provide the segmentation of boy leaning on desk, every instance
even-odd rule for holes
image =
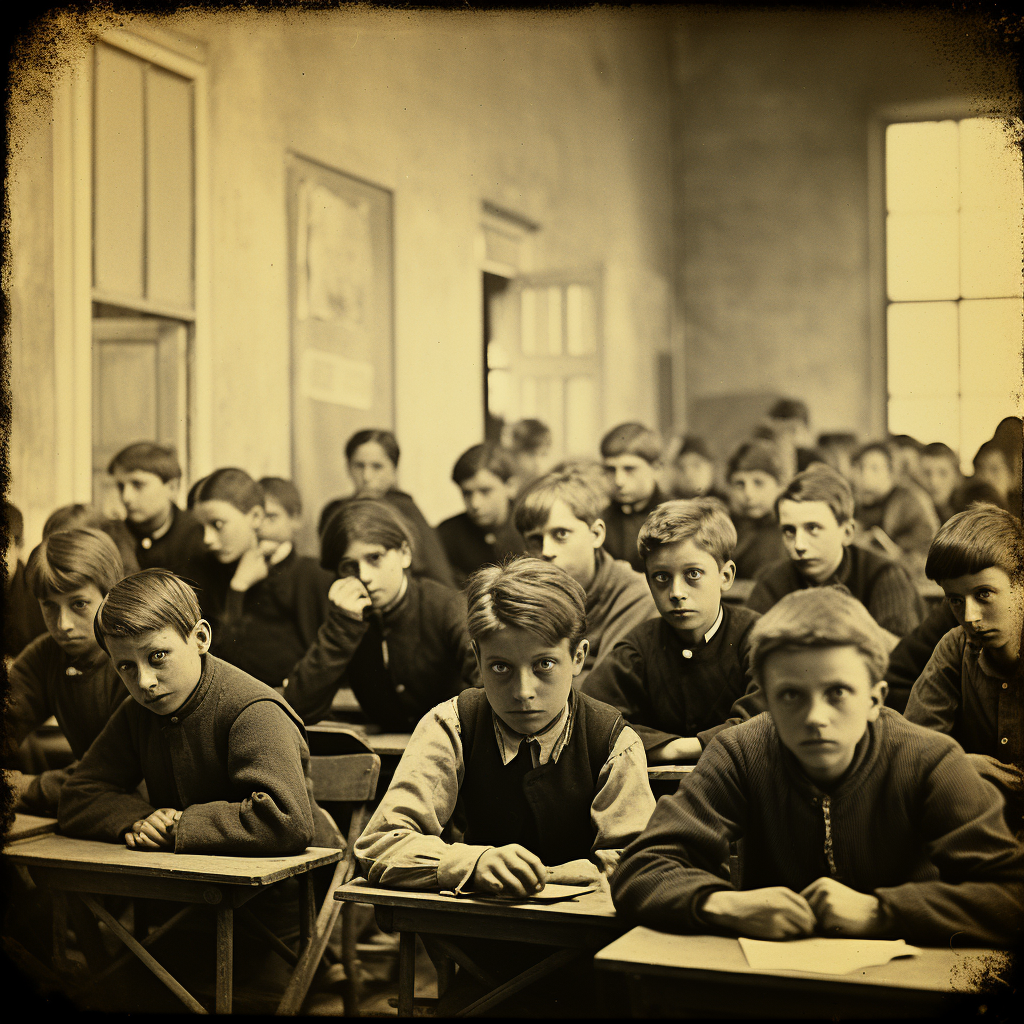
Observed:
[[[899,938],[925,945],[961,941],[1005,946],[1019,938],[1024,920],[1024,854],[1003,820],[1003,797],[978,774],[959,745],[948,736],[915,725],[884,707],[885,636],[861,603],[837,588],[826,587],[787,594],[757,622],[751,636],[753,672],[763,691],[768,711],[718,734],[704,752],[695,770],[673,796],[662,798],[645,832],[625,850],[610,883],[615,906],[629,921],[667,930],[785,939],[812,935]],[[730,841],[743,839],[743,876],[738,885],[726,870]]]

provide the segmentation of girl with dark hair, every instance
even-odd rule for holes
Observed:
[[[17,764],[17,748],[44,721],[54,715],[77,763],[128,694],[93,634],[93,620],[105,595],[124,575],[122,560],[114,543],[106,533],[95,529],[76,529],[52,533],[31,552],[25,571],[28,588],[38,601],[47,631],[29,644],[9,668],[10,696],[5,718],[5,763]],[[18,810],[49,816],[56,815],[59,794],[72,768],[52,768],[33,775],[14,773],[11,786],[19,795]]]
[[[350,687],[368,717],[386,731],[409,732],[427,710],[475,682],[475,663],[466,630],[466,613],[463,595],[430,579],[419,579],[410,572],[413,557],[407,526],[385,501],[357,498],[346,501],[327,522],[323,531],[321,566],[338,577],[330,589],[330,610],[316,640],[289,674],[284,694],[307,725],[326,718],[337,689]]]
[[[397,473],[400,451],[397,440],[390,430],[366,429],[356,432],[348,441],[345,450],[348,471],[355,489],[354,497],[380,500],[391,506],[399,515],[410,534],[412,558],[411,572],[414,576],[431,578],[447,586],[455,586],[453,573],[438,535],[428,523],[411,496],[397,488]],[[328,519],[351,498],[339,498],[328,502],[321,513],[319,527],[321,536]]]
[[[197,564],[197,591],[204,617],[214,626],[212,653],[271,686],[280,686],[291,667],[313,642],[328,610],[327,594],[333,577],[321,569],[314,558],[297,555],[291,545],[261,544],[258,533],[264,518],[264,495],[259,485],[242,469],[222,468],[197,482],[188,493],[188,506],[202,525],[207,557]]]

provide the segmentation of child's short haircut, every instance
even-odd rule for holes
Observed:
[[[299,518],[302,513],[302,504],[300,492],[292,481],[278,477],[264,477],[257,481],[265,496],[273,498],[286,512],[292,518]]]
[[[24,523],[22,514],[18,508],[10,502],[3,500],[3,517],[9,537],[14,546],[20,546],[24,539]]]
[[[983,503],[974,505],[952,516],[939,530],[929,548],[925,568],[926,577],[937,582],[974,574],[991,567],[1002,569],[1015,582],[1024,582],[1024,528],[1020,519],[1011,513],[992,504]]]
[[[981,445],[975,455],[973,461],[973,465],[976,471],[980,460],[987,456],[994,455],[998,456],[1006,465],[1008,469],[1012,469],[1008,455],[1004,448],[997,444],[994,440],[990,439]]]
[[[802,400],[790,398],[782,398],[775,402],[768,413],[769,418],[780,420],[800,420],[805,426],[809,426],[809,412],[807,404]]]
[[[678,446],[673,460],[676,460],[687,454],[695,454],[709,462],[714,462],[703,438],[697,435],[683,435],[679,440]]]
[[[630,422],[617,425],[602,438],[600,449],[603,458],[611,458],[627,454],[637,456],[652,464],[658,462],[662,455],[662,440],[657,432],[639,423]]]
[[[107,472],[112,475],[117,471],[126,473],[141,471],[157,475],[165,483],[171,480],[180,479],[182,474],[176,451],[173,447],[161,445],[154,442],[141,441],[128,445],[115,455],[108,466]]]
[[[192,630],[202,617],[199,604],[192,587],[168,569],[150,568],[126,577],[110,590],[98,609],[94,622],[94,632],[98,645],[106,652],[106,637],[133,638],[168,628],[172,628],[182,640],[187,640]]]
[[[854,646],[862,653],[874,685],[883,678],[888,665],[888,650],[885,634],[862,603],[841,586],[827,586],[794,591],[784,596],[756,622],[750,634],[752,671],[756,680],[761,681],[765,661],[771,653],[781,649],[846,646]]]
[[[956,454],[949,446],[942,442],[933,442],[926,445],[922,448],[920,453],[922,457],[945,458],[951,462],[958,468],[959,466],[959,460]]]
[[[551,429],[539,419],[527,418],[516,422],[511,429],[510,436],[510,446],[514,452],[534,454],[550,444],[552,440]]]
[[[556,646],[564,639],[568,639],[570,652],[574,654],[586,632],[586,595],[581,585],[558,566],[536,559],[519,557],[499,566],[487,566],[471,575],[466,586],[468,609],[468,630],[471,640],[477,642],[505,628],[521,629],[534,634],[551,646]]]
[[[731,457],[727,466],[727,479],[731,479],[734,473],[758,471],[766,473],[775,479],[777,483],[782,483],[786,474],[781,453],[773,442],[761,439],[756,439],[741,444]]]
[[[852,519],[855,507],[854,497],[850,485],[840,473],[824,463],[816,463],[796,475],[776,500],[775,509],[777,514],[781,503],[785,500],[800,502],[822,501],[827,504],[840,525]]]
[[[823,448],[832,447],[839,448],[848,451],[852,451],[857,445],[857,437],[854,433],[842,431],[843,432],[824,432],[819,434],[816,442],[818,446]]]
[[[519,498],[514,509],[514,521],[516,528],[521,534],[545,527],[555,501],[562,500],[575,517],[590,526],[600,517],[608,502],[607,494],[591,474],[571,469],[549,473],[535,481]]]
[[[385,502],[367,498],[344,499],[325,524],[321,540],[321,567],[335,573],[350,545],[357,541],[373,544],[379,544],[387,550],[398,549],[405,543],[413,550],[411,533],[397,512]]]
[[[889,466],[890,470],[893,468],[893,459],[891,447],[886,442],[880,441],[871,441],[861,446],[853,455],[851,461],[855,464],[859,463],[865,455],[873,451],[877,451],[883,454]]]
[[[691,539],[700,548],[713,556],[719,568],[732,558],[737,544],[737,532],[724,504],[717,498],[704,496],[691,499],[678,499],[665,502],[654,509],[640,528],[637,543],[638,551],[644,562],[659,547]]]
[[[98,529],[80,528],[55,533],[47,537],[31,552],[26,567],[26,581],[31,592],[37,600],[45,599],[50,593],[67,594],[88,583],[93,583],[102,594],[107,594],[124,575],[123,562],[117,547],[107,534]]]
[[[514,474],[515,466],[512,455],[505,447],[489,442],[475,445],[466,450],[455,463],[452,473],[452,479],[455,484],[460,485],[485,469],[506,483]]]
[[[400,455],[400,449],[395,435],[390,430],[376,429],[364,429],[353,434],[346,444],[345,449],[346,460],[351,461],[357,449],[367,443],[374,442],[380,445],[391,462],[397,468]]]
[[[985,481],[976,479],[969,479],[960,487],[954,489],[950,499],[950,507],[954,513],[962,512],[979,504],[991,505],[1010,512],[1009,501],[993,485]]]
[[[904,434],[889,434],[889,445],[893,448],[900,450],[910,450],[920,453],[924,446],[919,440],[910,435]]]
[[[190,489],[187,500],[189,509],[202,502],[215,500],[226,501],[245,514],[256,506],[264,507],[264,495],[262,489],[244,470],[234,467],[225,467],[217,470],[200,480]]]

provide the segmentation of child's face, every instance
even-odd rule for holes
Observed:
[[[88,657],[100,651],[93,630],[93,621],[104,596],[95,584],[89,582],[65,594],[60,594],[50,591],[39,602],[45,625],[49,633],[62,649],[72,658]]]
[[[353,481],[358,496],[379,499],[397,484],[397,469],[381,445],[375,441],[369,441],[356,448],[348,464],[349,473]]]
[[[653,465],[640,456],[631,453],[603,458],[603,466],[606,477],[610,485],[613,499],[620,504],[633,504],[645,502],[652,495],[656,485],[655,469]]]
[[[498,528],[507,520],[514,489],[493,472],[482,469],[471,477],[461,482],[459,486],[469,518],[480,528],[486,530]]]
[[[676,492],[685,496],[697,496],[705,494],[710,488],[713,482],[714,468],[712,463],[696,452],[687,452],[677,458],[673,464],[674,474],[674,484]]]
[[[300,518],[292,517],[282,505],[272,496],[266,495],[265,500],[264,516],[258,532],[261,540],[273,541],[279,544],[293,541],[300,524]]]
[[[1012,486],[1012,479],[1010,469],[1006,459],[999,452],[991,451],[975,459],[974,466],[974,478],[990,485],[1005,499]]]
[[[203,540],[206,547],[221,563],[228,564],[236,561],[250,548],[256,545],[258,537],[257,531],[262,525],[265,511],[259,506],[255,506],[247,512],[242,512],[229,502],[222,500],[210,500],[197,503],[193,511],[197,519],[202,523],[204,530]]]
[[[999,567],[991,566],[977,573],[939,581],[951,609],[973,644],[990,650],[1007,649],[1013,661],[1019,655],[1022,623],[1024,616],[1024,585],[1014,584],[1007,573]]]
[[[528,531],[524,536],[526,548],[531,555],[552,563],[564,570],[586,589],[593,581],[596,570],[596,551],[603,543],[605,536],[604,520],[598,519],[591,525],[576,517],[565,501],[558,499],[553,502],[545,526]]]
[[[958,474],[957,469],[950,459],[944,456],[936,456],[922,455],[920,459],[920,471],[922,481],[928,493],[936,505],[943,505],[948,502],[958,482]]]
[[[118,493],[125,508],[128,521],[140,526],[165,517],[176,497],[180,480],[176,479],[165,483],[157,474],[141,470],[126,472],[119,469],[114,472],[113,476]]]
[[[807,776],[820,785],[826,786],[836,781],[850,765],[857,744],[863,736],[869,722],[877,719],[887,690],[885,682],[872,684],[869,670],[863,656],[854,645],[782,648],[769,654],[762,667],[761,682],[770,714],[783,744],[796,757]]]
[[[782,489],[780,483],[770,474],[761,470],[741,470],[733,473],[729,479],[733,507],[737,513],[757,520],[770,513],[773,509],[775,501]]]
[[[894,486],[893,473],[889,461],[881,451],[872,450],[863,454],[854,465],[854,483],[858,498],[862,503],[871,504],[880,500],[888,495]]]
[[[720,609],[722,592],[731,588],[735,575],[735,563],[730,560],[719,567],[714,556],[696,545],[691,538],[656,548],[647,558],[645,569],[650,589],[658,611],[668,624],[687,640],[699,641],[715,622]]]
[[[209,650],[211,635],[210,625],[201,619],[185,640],[171,627],[133,637],[105,636],[109,656],[118,674],[135,700],[148,709],[161,716],[172,714],[183,705],[198,682],[202,671],[201,655]]]
[[[813,583],[820,584],[834,573],[842,561],[844,547],[853,541],[854,524],[850,521],[839,524],[830,506],[825,501],[795,501],[787,499],[780,502],[778,512],[783,541],[788,554],[801,574]]]
[[[491,708],[510,729],[525,735],[531,735],[542,730],[554,720],[565,705],[574,678],[582,669],[588,647],[587,641],[582,640],[574,655],[570,653],[567,637],[553,647],[535,634],[518,628],[507,627],[493,633],[474,644],[480,676]]]
[[[412,558],[409,546],[404,541],[400,548],[386,548],[381,544],[362,541],[352,541],[346,550],[345,555],[338,567],[338,577],[356,576],[363,584],[374,608],[388,607],[400,594],[405,572],[410,567]]]

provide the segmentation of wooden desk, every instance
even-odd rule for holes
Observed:
[[[390,733],[377,732],[375,726],[358,723],[324,721],[307,727],[307,732],[351,732],[361,739],[379,756],[383,758],[387,757],[400,758],[404,753],[412,734]]]
[[[55,832],[57,827],[57,819],[21,813],[17,813],[12,827],[3,837],[2,841],[4,845],[40,835]]]
[[[650,781],[678,782],[686,775],[694,770],[695,765],[649,764],[647,770],[648,777]]]
[[[40,835],[5,848],[4,855],[13,863],[27,867],[37,883],[51,890],[53,897],[54,964],[64,973],[71,973],[66,950],[68,894],[74,894],[193,1012],[207,1011],[145,948],[172,928],[197,906],[208,906],[216,910],[216,1012],[231,1012],[234,912],[271,884],[293,876],[300,876],[300,952],[298,956],[268,932],[263,937],[295,967],[294,976],[313,975],[308,968],[318,924],[310,870],[339,861],[344,851],[310,847],[304,853],[286,857],[237,857],[136,851],[119,844],[97,842],[56,835]],[[94,898],[99,894],[115,894],[132,898],[152,898],[179,902],[187,906],[145,939],[138,940]],[[247,924],[263,935],[262,925],[244,909]],[[110,974],[128,958],[127,954],[103,973]],[[297,993],[285,993],[293,1003]],[[301,1003],[302,991],[294,1005]]]
[[[412,1016],[416,934],[424,935],[459,964],[464,954],[443,940],[445,936],[496,939],[560,947],[552,956],[498,987],[465,1009],[465,1016],[491,1008],[515,992],[579,956],[581,951],[597,950],[623,931],[625,926],[618,922],[609,896],[601,890],[586,894],[575,900],[555,904],[513,903],[467,897],[453,897],[432,893],[372,887],[365,879],[356,879],[334,890],[334,899],[374,905],[378,924],[384,931],[399,931],[399,1016]]]
[[[332,700],[331,708],[332,712],[340,716],[354,715],[362,717],[363,713],[361,707],[352,690],[348,688],[340,688],[336,692]]]
[[[782,1016],[815,1016],[834,1017],[934,1015],[958,993],[965,999],[982,991],[985,980],[1007,965],[1008,955],[991,949],[927,949],[921,954],[845,974],[827,975],[798,971],[767,971],[750,968],[737,939],[718,936],[673,935],[638,926],[594,955],[595,968],[628,974],[631,980],[631,1003],[634,1016],[680,1015]]]

